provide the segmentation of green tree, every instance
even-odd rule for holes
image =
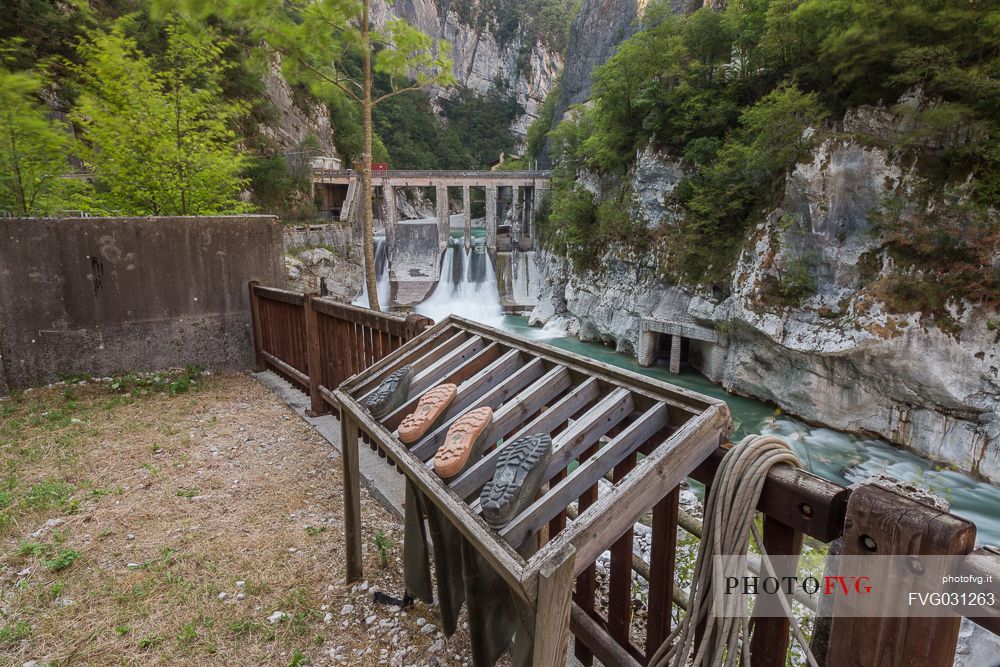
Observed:
[[[154,7],[164,14],[181,9],[190,17],[220,16],[235,25],[242,26],[280,56],[284,73],[293,81],[307,84],[318,97],[329,100],[345,97],[361,106],[364,141],[362,150],[363,226],[366,279],[370,309],[379,310],[374,258],[372,197],[373,108],[399,95],[433,86],[447,86],[454,82],[446,43],[437,44],[432,38],[401,19],[389,19],[381,29],[373,28],[370,18],[370,0],[154,0]],[[391,84],[390,91],[375,94],[373,80],[375,73],[387,76]],[[360,75],[356,74],[349,64],[361,60]]]
[[[49,211],[58,204],[59,194],[63,189],[61,176],[68,170],[67,155],[69,136],[66,129],[48,120],[48,109],[41,103],[39,95],[44,83],[41,77],[29,71],[12,72],[0,66],[0,208],[28,216]]]
[[[82,92],[73,116],[83,131],[85,161],[95,170],[98,207],[121,214],[146,215],[189,215],[231,213],[248,209],[238,198],[244,182],[240,175],[244,165],[232,127],[245,106],[222,100],[220,83],[228,68],[219,59],[224,44],[218,34],[207,28],[195,31],[172,25],[167,28],[167,46],[162,58],[155,60],[141,53],[134,41],[125,36],[126,18],[80,47],[84,64],[80,69]]]

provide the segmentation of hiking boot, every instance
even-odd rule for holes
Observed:
[[[375,419],[381,419],[398,408],[406,402],[410,384],[413,374],[413,369],[411,365],[406,365],[391,373],[375,390],[367,399],[364,405]]]
[[[448,430],[444,442],[435,454],[433,461],[435,470],[440,477],[447,479],[455,476],[462,472],[470,461],[478,460],[481,453],[483,439],[492,421],[493,413],[491,407],[482,407],[470,411],[458,418]]]
[[[436,386],[422,395],[417,404],[415,411],[404,418],[398,428],[398,439],[402,442],[408,444],[414,443],[425,435],[443,415],[455,397],[457,388],[456,384],[447,383]]]
[[[535,496],[543,481],[542,477],[552,454],[552,440],[548,434],[540,433],[520,437],[501,448],[493,478],[484,487],[481,494],[480,501],[483,519],[494,529],[502,528],[534,501]]]

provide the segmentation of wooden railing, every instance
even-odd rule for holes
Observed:
[[[256,370],[261,371],[270,368],[310,395],[310,414],[317,415],[339,407],[331,392],[344,380],[367,368],[411,339],[433,323],[429,318],[414,314],[381,313],[309,294],[262,286],[254,280],[249,284]]]
[[[919,556],[971,554],[984,557],[974,564],[975,572],[1000,583],[997,551],[974,548],[975,527],[970,522],[871,484],[849,489],[797,469],[780,465],[769,472],[757,509],[763,514],[763,544],[770,554],[799,554],[806,536],[825,544],[836,542],[841,555],[869,554]],[[626,530],[610,549],[609,580],[600,586],[593,563],[577,569],[570,618],[578,659],[584,664],[642,666],[672,630],[672,608],[688,606],[676,574],[678,528],[700,537],[700,524],[679,508],[680,487],[665,488],[645,521],[651,528],[651,557],[647,562],[633,552],[634,531]],[[319,298],[250,284],[258,367],[270,367],[310,394],[314,412],[338,406],[332,392],[343,380],[369,367],[431,324],[426,318],[377,313]],[[891,665],[952,666],[961,618],[833,618],[816,624],[810,646],[821,665]],[[470,347],[474,341],[455,337],[449,339],[450,381],[482,389],[502,402],[527,409],[520,395],[544,380],[541,364],[523,366],[518,360],[527,350],[545,357],[546,351],[531,341],[512,341],[477,351]],[[751,640],[753,667],[784,667],[789,649],[789,622],[781,618],[755,618]],[[601,396],[594,381],[580,385],[550,387],[549,401],[528,411],[564,410],[568,419],[556,425],[555,430],[566,429],[600,407]],[[590,507],[601,501],[601,491],[594,485],[538,532],[541,544],[553,539]],[[648,582],[645,632],[637,631],[632,582],[638,577]],[[727,446],[721,447],[695,469],[692,478],[710,487]],[[1000,635],[1000,615],[995,607],[970,620]],[[636,460],[626,459],[607,474],[608,481],[623,484]],[[408,345],[403,359],[418,359],[426,342]],[[639,452],[645,454],[670,431],[655,434]],[[602,450],[600,442],[580,454],[581,464]],[[607,433],[612,439],[626,427],[620,425]],[[679,403],[671,409],[683,414],[685,405]],[[549,483],[562,481],[561,473]]]

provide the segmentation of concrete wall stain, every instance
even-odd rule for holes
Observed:
[[[0,354],[5,377],[0,382],[0,393],[56,380],[64,373],[114,374],[130,370],[151,370],[194,363],[217,369],[246,369],[253,366],[247,281],[255,279],[265,284],[284,285],[282,227],[273,216],[214,216],[208,217],[31,219],[0,219]]]

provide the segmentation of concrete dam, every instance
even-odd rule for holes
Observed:
[[[377,239],[380,300],[398,308],[410,309],[434,297],[443,298],[438,288],[451,287],[456,297],[464,280],[474,285],[493,284],[503,312],[519,312],[533,307],[537,301],[538,281],[534,257],[538,214],[549,191],[550,175],[548,171],[412,171],[386,170],[373,172],[372,180]],[[313,192],[325,216],[354,225],[354,238],[361,238],[362,176],[356,170],[316,169],[313,173]],[[409,187],[432,191],[436,217],[400,221],[396,193]],[[448,202],[461,202],[461,212],[453,213]]]

